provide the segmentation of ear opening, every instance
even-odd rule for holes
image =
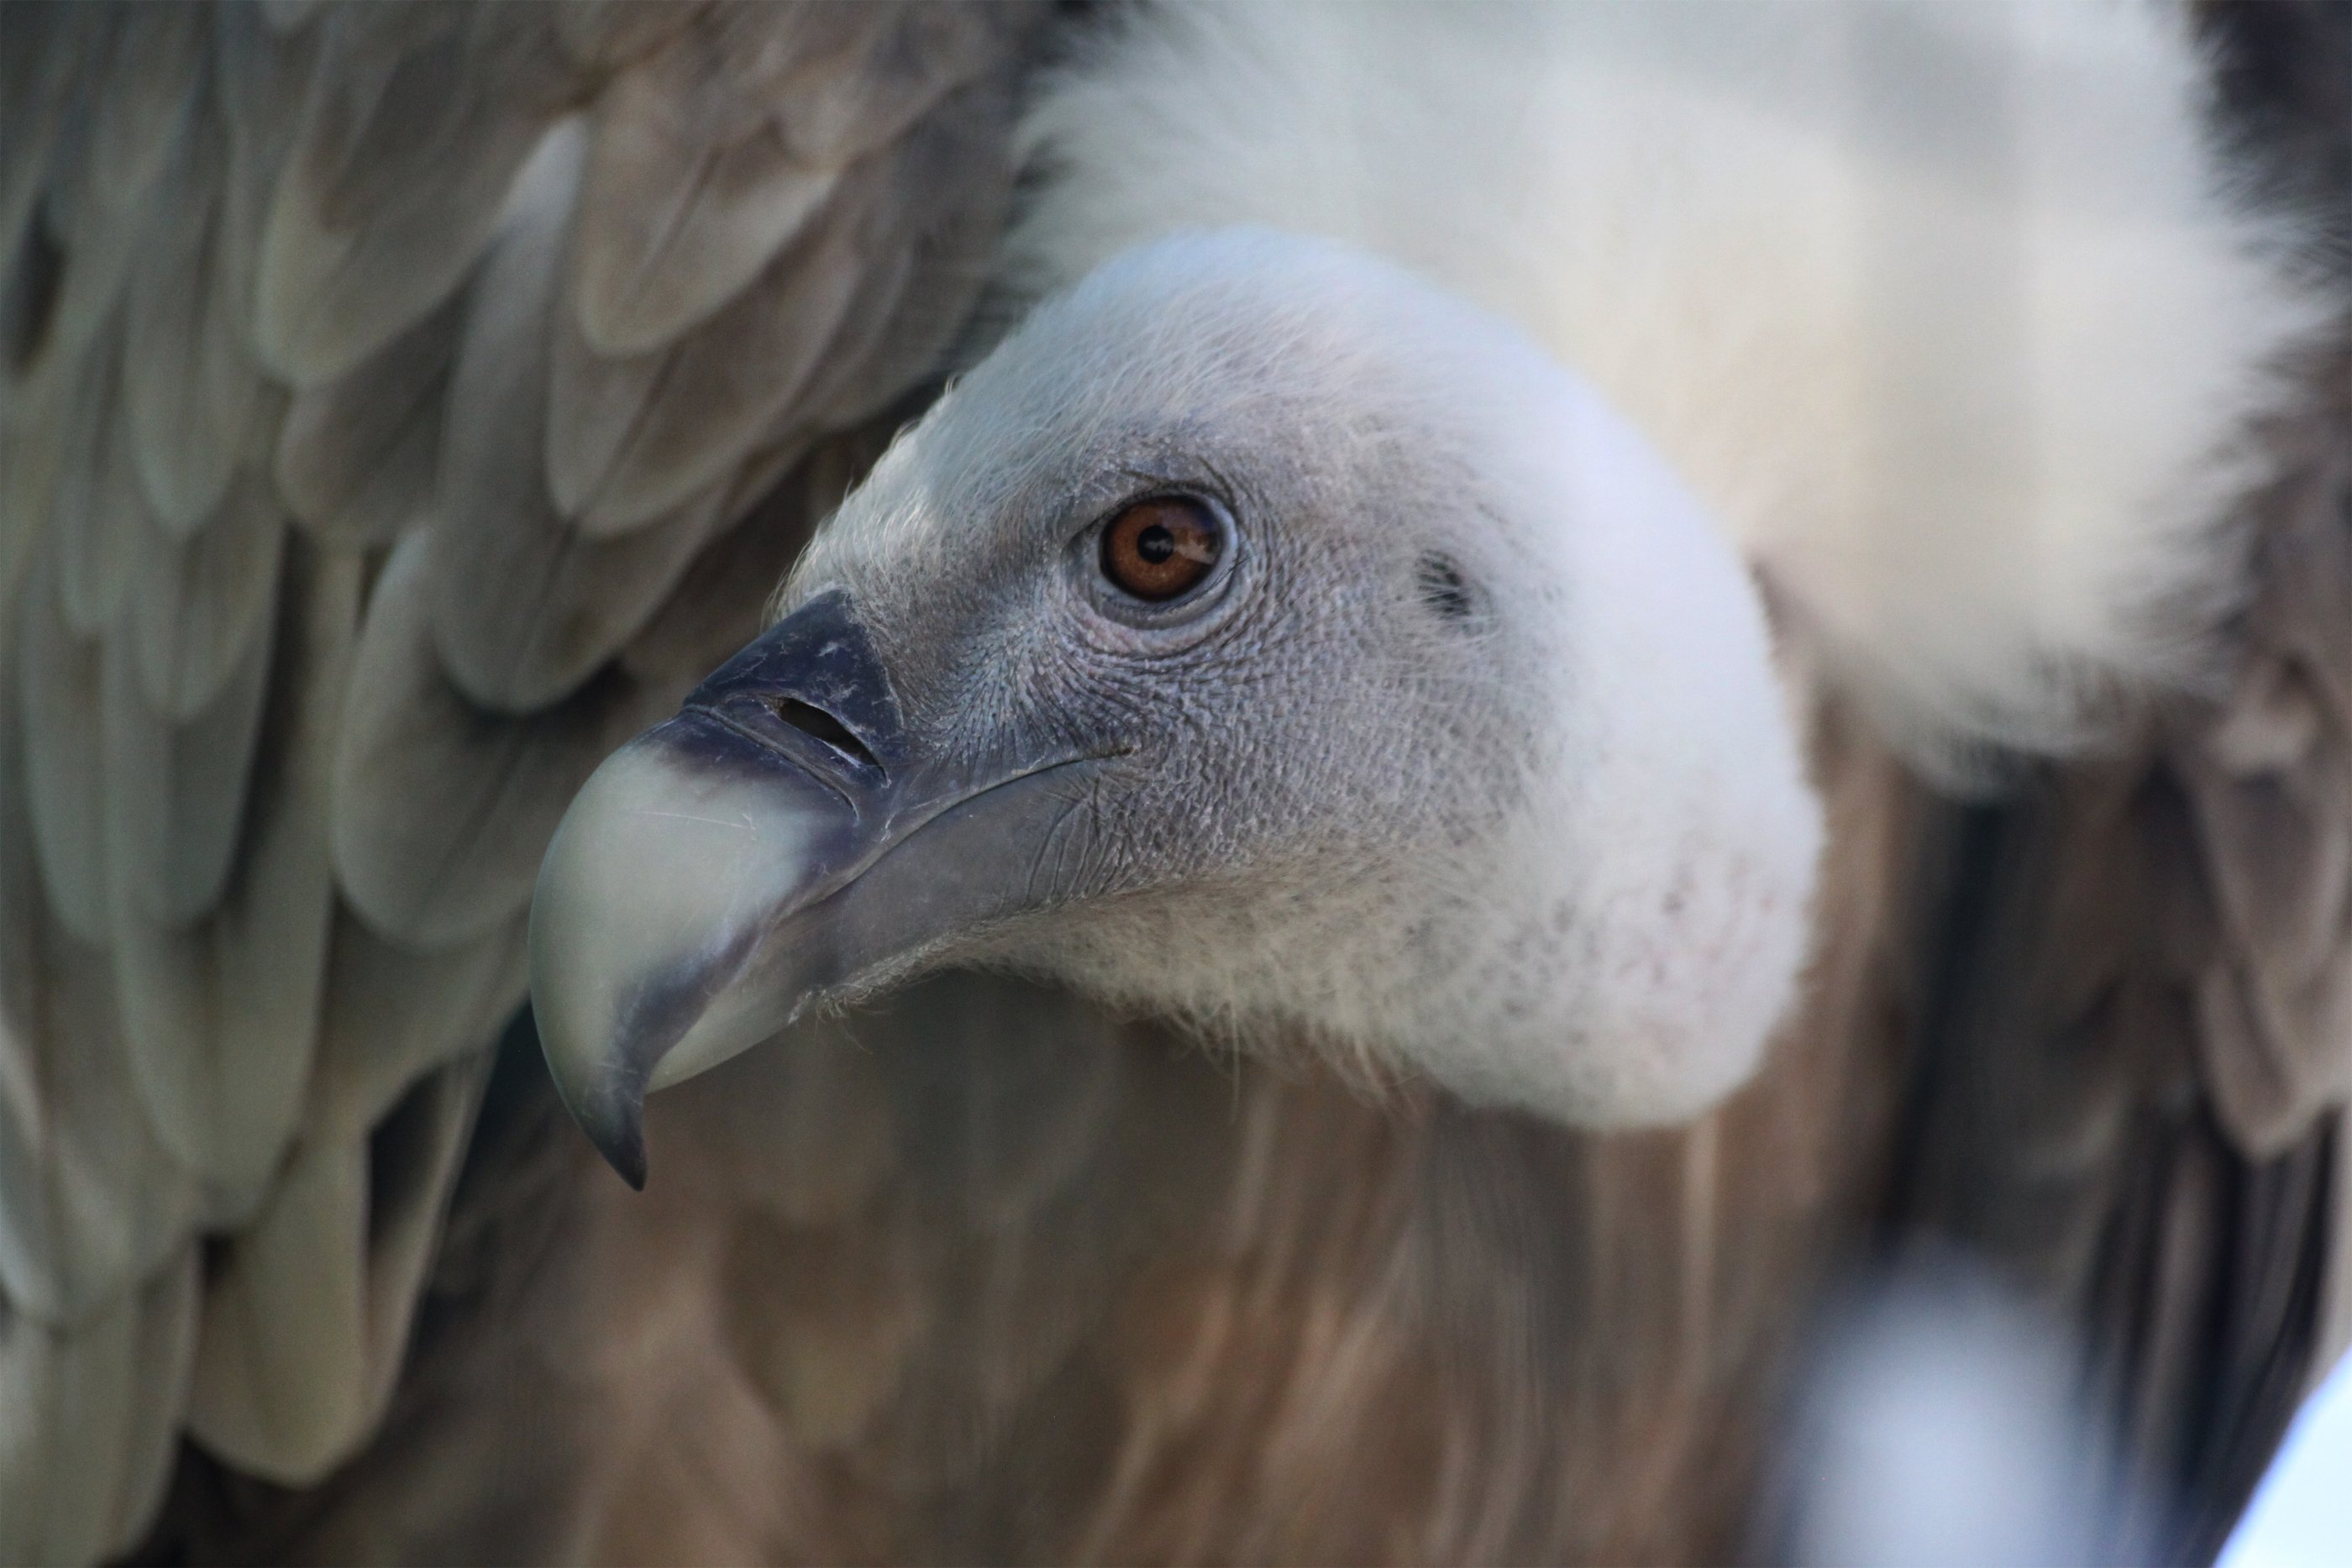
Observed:
[[[1444,622],[1465,626],[1479,618],[1480,598],[1456,561],[1442,552],[1431,551],[1420,557],[1415,576],[1417,592],[1424,604]]]

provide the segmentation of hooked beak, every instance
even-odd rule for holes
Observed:
[[[569,1110],[615,1169],[635,1187],[645,1182],[644,1095],[711,1067],[770,1035],[825,998],[906,974],[946,952],[961,934],[1030,908],[1027,873],[1074,800],[1046,779],[1084,758],[975,759],[929,755],[909,737],[891,682],[844,593],[817,597],[754,642],[689,695],[681,712],[608,758],[574,800],[551,843],[534,892],[530,935],[532,1001],[549,1066]]]

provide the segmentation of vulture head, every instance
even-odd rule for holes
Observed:
[[[1696,1113],[1750,1071],[1802,964],[1820,824],[1777,681],[1760,600],[1740,559],[1633,426],[1509,324],[1345,246],[1253,230],[1181,235],[1126,254],[1034,313],[898,441],[814,540],[780,597],[781,617],[665,722],[609,759],[574,802],[543,863],[531,920],[532,986],[550,1061],[570,1105],[625,1176],[642,1181],[641,1099],[757,1041],[812,1007],[856,999],[940,965],[1007,966],[1235,1039],[1307,1038],[1378,1074],[1422,1074],[1465,1096],[1590,1124],[1653,1122]]]

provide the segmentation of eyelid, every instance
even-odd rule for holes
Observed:
[[[1215,492],[1186,482],[1171,482],[1118,494],[1108,504],[1093,509],[1091,519],[1075,535],[1075,540],[1089,550],[1098,549],[1101,537],[1118,518],[1136,507],[1170,499],[1201,506],[1215,518],[1228,542],[1238,539],[1234,508]]]

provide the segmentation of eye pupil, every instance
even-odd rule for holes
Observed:
[[[1225,544],[1223,519],[1203,502],[1185,497],[1161,497],[1136,502],[1115,516],[1101,530],[1100,564],[1104,576],[1123,593],[1148,602],[1161,602],[1180,597],[1202,582],[1219,561]]]

